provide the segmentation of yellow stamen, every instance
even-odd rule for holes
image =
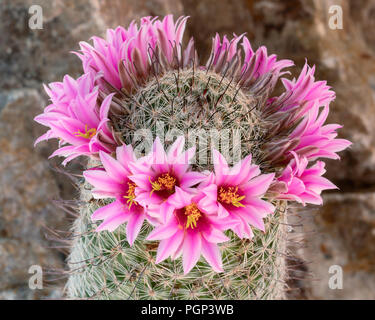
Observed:
[[[191,204],[185,207],[185,215],[187,215],[186,229],[190,228],[193,229],[197,226],[197,222],[201,216],[202,214],[202,212],[200,211],[195,203],[191,203]]]
[[[246,207],[239,201],[244,200],[245,196],[239,196],[238,193],[238,187],[231,187],[223,188],[225,187],[220,187],[218,194],[218,200],[226,204],[231,204],[236,207]]]
[[[127,196],[122,196],[126,199],[128,199],[127,202],[128,206],[129,205],[128,209],[130,210],[131,207],[134,202],[135,205],[139,204],[134,200],[136,196],[135,195],[135,188],[137,187],[135,183],[131,182],[128,182],[128,187]]]
[[[87,127],[89,126],[85,125],[85,131],[83,134],[79,129],[78,131],[73,133],[76,137],[82,137],[86,139],[90,139],[94,137],[96,134],[96,128],[87,129],[89,128]]]
[[[152,182],[150,176],[149,178],[150,184],[151,182],[152,190],[150,196],[151,196],[154,191],[158,191],[165,190],[173,194],[176,183],[176,179],[173,177],[168,174],[170,173],[166,173],[164,174],[163,174],[156,179],[156,181]]]

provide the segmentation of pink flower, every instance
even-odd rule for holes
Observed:
[[[151,223],[155,223],[153,219],[147,216],[146,210],[135,199],[135,192],[136,185],[128,178],[132,173],[129,164],[136,160],[131,145],[127,146],[121,146],[116,149],[116,160],[107,153],[100,151],[100,159],[104,169],[91,169],[84,171],[83,175],[88,182],[94,186],[92,193],[95,198],[115,198],[115,201],[96,210],[92,216],[92,221],[100,220],[104,220],[95,231],[100,231],[104,230],[113,231],[123,223],[127,222],[126,231],[128,243],[132,245],[140,230],[145,219],[148,219]]]
[[[85,42],[80,42],[81,53],[76,53],[82,61],[85,72],[92,72],[96,75],[99,71],[103,72],[103,79],[117,89],[125,88],[129,93],[134,85],[134,81],[141,82],[147,78],[151,73],[151,67],[149,62],[155,54],[155,48],[157,44],[169,63],[173,63],[173,51],[176,46],[176,52],[180,57],[181,43],[185,28],[187,17],[181,17],[174,23],[172,15],[168,15],[161,21],[154,18],[146,17],[142,18],[139,27],[133,20],[128,29],[119,26],[115,30],[111,29],[107,30],[106,40],[99,37],[93,37],[93,46]]]
[[[59,148],[49,157],[62,156],[66,157],[63,163],[64,165],[71,160],[81,155],[96,155],[99,151],[112,152],[115,148],[115,142],[111,132],[107,124],[108,120],[108,113],[113,94],[108,95],[99,106],[97,101],[98,95],[98,88],[94,86],[94,77],[88,73],[75,80],[69,76],[65,76],[63,82],[50,83],[49,89],[46,85],[45,89],[50,98],[52,103],[44,109],[44,113],[36,116],[34,120],[50,128],[47,132],[36,140],[35,144],[47,139],[56,138],[60,139]]]
[[[252,238],[253,234],[249,225],[253,226],[263,231],[265,230],[263,219],[268,214],[273,213],[275,209],[273,205],[268,202],[261,199],[268,189],[274,177],[274,174],[260,174],[259,166],[251,164],[251,155],[249,155],[232,168],[229,168],[225,159],[217,150],[213,150],[214,168],[215,173],[210,175],[211,176],[198,187],[205,196],[201,201],[202,206],[210,212],[216,212],[220,218],[227,217],[237,220],[238,224],[233,230],[239,237]]]
[[[282,80],[286,91],[278,97],[269,99],[263,112],[263,115],[270,125],[269,134],[272,139],[262,147],[269,154],[265,160],[274,166],[282,165],[285,166],[293,158],[292,151],[296,152],[301,157],[307,157],[308,160],[315,160],[320,157],[336,159],[340,159],[336,152],[342,151],[352,143],[344,139],[338,139],[336,130],[342,127],[336,124],[324,125],[329,112],[329,105],[335,98],[335,94],[326,83],[326,81],[316,81],[314,76],[315,66],[311,68],[306,63],[298,79],[289,80],[284,78]]]
[[[301,122],[290,135],[288,139],[299,139],[299,143],[292,150],[301,156],[306,156],[308,160],[313,160],[320,158],[341,159],[336,153],[345,149],[352,144],[350,141],[343,139],[337,139],[337,134],[336,130],[342,127],[341,125],[333,124],[324,125],[329,112],[329,105],[324,106],[321,112],[318,104],[315,104],[309,111]]]
[[[222,41],[217,33],[212,42],[212,49],[210,58],[206,64],[206,68],[211,68],[215,70],[220,70],[226,62],[232,61],[241,52],[237,45],[241,44],[243,48],[244,58],[241,68],[241,77],[240,84],[245,87],[254,83],[258,79],[264,76],[268,73],[271,73],[278,77],[282,75],[281,70],[293,65],[292,60],[281,60],[277,61],[277,56],[273,54],[268,57],[267,48],[263,46],[259,48],[254,52],[247,37],[242,35],[237,37],[235,34],[233,39],[229,41],[225,35]]]
[[[282,82],[286,90],[286,91],[282,96],[278,97],[278,103],[281,103],[281,111],[289,110],[297,106],[301,106],[307,102],[316,101],[319,106],[325,106],[330,104],[335,98],[335,94],[328,85],[326,81],[315,81],[314,72],[315,74],[315,66],[311,67],[308,66],[307,62],[306,62],[298,78],[297,79],[290,80],[283,77]]]
[[[303,204],[309,203],[319,205],[323,203],[322,199],[320,195],[323,190],[336,189],[337,187],[327,179],[321,176],[325,173],[325,162],[319,161],[309,168],[307,168],[308,160],[304,157],[300,159],[297,154],[293,152],[294,157],[282,173],[282,175],[277,179],[278,183],[277,183],[279,191],[278,199],[282,199],[296,201]]]
[[[149,17],[142,18],[139,27],[133,20],[128,29],[121,27],[107,30],[106,40],[99,37],[93,37],[93,46],[85,42],[80,42],[80,52],[75,53],[82,60],[84,71],[96,74],[101,71],[104,77],[98,81],[105,82],[118,89],[124,89],[129,93],[155,73],[155,63],[160,70],[161,64],[159,60],[163,60],[163,68],[175,68],[179,65],[185,67],[191,64],[195,54],[194,43],[192,38],[182,53],[181,48],[187,17],[179,17],[175,23],[172,15],[168,15],[162,20]],[[213,69],[220,73],[227,62],[233,61],[240,53],[238,46],[241,42],[243,49],[244,57],[241,61],[241,86],[250,86],[258,79],[270,73],[277,76],[282,75],[281,70],[294,64],[289,60],[277,60],[276,55],[268,55],[267,49],[263,46],[254,52],[248,39],[244,36],[235,36],[230,42],[225,35],[222,42],[218,34],[213,39],[211,56],[206,64],[206,68]],[[106,84],[101,83],[104,89]]]
[[[182,136],[177,139],[166,154],[158,136],[155,140],[151,151],[146,157],[139,159],[137,163],[132,166],[134,174],[130,178],[137,186],[135,191],[136,197],[136,201],[148,208],[149,214],[166,222],[167,217],[167,213],[172,205],[172,201],[175,196],[176,187],[180,188],[184,191],[190,191],[192,187],[202,181],[206,176],[202,173],[191,171],[189,162],[195,153],[195,147],[183,152],[185,140]]]
[[[183,267],[185,275],[195,266],[199,259],[201,254],[212,267],[215,272],[223,272],[221,256],[218,244],[230,240],[222,232],[232,226],[235,222],[227,218],[220,219],[214,214],[207,212],[201,202],[203,194],[194,194],[185,192],[180,188],[176,186],[175,196],[171,202],[169,218],[167,222],[156,227],[148,236],[146,240],[161,240],[158,247],[156,263],[159,263],[170,256],[174,259],[178,258],[182,253],[183,257]]]

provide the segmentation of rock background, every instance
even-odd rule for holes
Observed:
[[[0,250],[0,299],[25,299],[56,298],[60,297],[59,282],[47,283],[42,291],[28,289],[29,267],[35,264],[48,268],[64,268],[64,255],[57,250],[48,248],[50,243],[45,236],[44,227],[67,230],[69,224],[65,213],[52,204],[52,199],[71,199],[77,195],[71,181],[50,168],[57,163],[46,159],[55,147],[50,143],[42,143],[34,150],[33,141],[45,130],[31,120],[48,103],[41,84],[61,80],[66,73],[76,76],[81,72],[80,61],[68,51],[77,49],[79,40],[87,40],[93,35],[103,35],[106,28],[118,25],[128,25],[131,20],[147,15],[183,14],[191,16],[186,33],[195,37],[199,51],[208,54],[212,37],[216,31],[222,34],[239,34],[246,32],[254,47],[265,44],[270,52],[277,53],[280,57],[293,59],[296,64],[295,73],[301,69],[307,56],[310,64],[317,64],[317,78],[326,79],[338,95],[331,108],[330,121],[345,124],[339,135],[354,142],[352,148],[342,153],[342,162],[328,162],[328,176],[340,187],[341,191],[325,193],[325,206],[316,210],[300,210],[300,215],[309,220],[301,230],[294,230],[305,245],[296,252],[303,262],[293,267],[302,280],[292,282],[291,298],[304,299],[359,299],[375,299],[375,80],[375,0],[261,0],[79,0],[0,0]],[[28,26],[28,7],[36,3],[43,7],[44,24],[42,30],[30,30]],[[330,5],[341,5],[344,13],[343,30],[331,30],[328,25]],[[331,265],[340,265],[343,269],[343,290],[331,290],[328,286],[329,276],[328,270]],[[80,164],[75,164],[68,169],[74,170]]]

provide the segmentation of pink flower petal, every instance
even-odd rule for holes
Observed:
[[[117,200],[113,202],[96,210],[91,216],[91,219],[94,221],[106,219],[110,218],[110,217],[118,215],[120,213],[124,214],[128,214],[129,212],[126,206],[124,206],[121,202]]]
[[[122,212],[117,215],[105,220],[104,221],[103,223],[99,225],[99,226],[96,230],[97,232],[105,230],[112,232],[119,227],[119,226],[129,220],[129,215],[126,213],[124,213]]]
[[[167,156],[164,150],[164,148],[160,141],[159,137],[156,137],[152,148],[153,156],[152,164],[155,171],[159,173],[168,172]]]
[[[184,174],[182,179],[180,183],[180,187],[183,188],[188,188],[193,186],[203,181],[206,177],[207,176],[199,172],[191,171]]]
[[[122,193],[124,189],[124,185],[121,184],[111,179],[105,171],[99,170],[87,170],[82,173],[87,181],[96,188],[105,191],[114,195],[115,196]]]
[[[134,154],[133,149],[131,145],[124,145],[116,148],[116,157],[119,163],[120,163],[127,166],[129,164],[127,163],[133,162],[136,160]]]
[[[215,228],[208,228],[210,229],[205,232],[202,232],[202,236],[209,242],[214,243],[221,243],[230,240],[227,236],[225,236],[223,232]]]
[[[129,175],[129,179],[134,182],[137,186],[139,188],[143,190],[141,191],[147,191],[151,192],[152,189],[151,184],[149,178],[151,178],[151,177],[145,174],[134,174],[130,176]]]
[[[272,172],[272,174],[263,174],[251,180],[242,187],[241,187],[244,194],[254,196],[263,196],[267,191],[275,176]]]
[[[157,227],[152,231],[151,232],[146,239],[151,241],[156,240],[161,240],[166,239],[174,235],[179,230],[178,224],[175,219],[171,218],[166,224],[163,224]]]
[[[216,183],[219,185],[222,184],[224,177],[225,174],[227,174],[229,169],[228,166],[227,162],[223,155],[218,151],[215,149],[213,149],[212,153],[213,157],[214,167],[216,179]]]
[[[313,192],[309,191],[307,191],[301,195],[300,196],[304,203],[308,203],[318,205],[322,205],[323,201],[321,197]]]
[[[184,237],[184,233],[183,232],[179,230],[179,231],[169,238],[160,241],[158,248],[156,260],[156,263],[159,263],[175,253],[177,253],[176,252],[180,246]]]
[[[221,256],[220,251],[217,245],[209,242],[202,238],[202,254],[206,261],[210,264],[214,271],[219,272],[223,272]]]
[[[169,149],[168,151],[168,155],[167,157],[169,162],[172,162],[180,155],[184,148],[185,143],[185,139],[184,136],[179,136]]]
[[[226,208],[220,203],[218,203],[218,211],[217,213],[219,218],[224,218],[229,216],[230,214]]]
[[[126,229],[127,240],[130,246],[132,246],[140,231],[142,226],[145,219],[145,214],[142,212],[133,212],[130,216],[127,224]]]
[[[183,266],[184,274],[186,274],[195,266],[199,259],[201,252],[202,242],[200,234],[198,232],[190,231],[186,232],[183,244]]]
[[[99,153],[101,162],[105,169],[108,175],[112,180],[116,181],[121,184],[125,182],[127,180],[127,176],[129,176],[130,172],[124,168],[124,166],[118,161],[105,152],[100,151]]]
[[[245,208],[239,208],[234,211],[234,212],[251,225],[259,229],[264,232],[265,230],[265,228],[263,220],[257,213],[255,210],[251,210],[251,208],[247,207]]]
[[[195,194],[189,193],[185,191],[179,187],[175,187],[175,193],[168,198],[168,199],[167,203],[175,208],[179,209],[184,207],[191,203],[191,199],[195,196],[193,195]]]
[[[261,217],[264,217],[269,214],[273,213],[276,209],[270,202],[266,201],[256,198],[252,198],[245,202],[244,201],[245,208],[249,208],[249,207],[253,209],[253,208],[258,212]]]

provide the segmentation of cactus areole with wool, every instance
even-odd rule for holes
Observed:
[[[297,78],[289,77],[292,61],[278,59],[263,46],[254,51],[245,35],[221,38],[218,34],[212,39],[212,49],[207,61],[201,61],[193,40],[183,39],[187,16],[175,20],[169,15],[162,19],[146,17],[125,27],[107,30],[105,38],[93,37],[91,43],[81,42],[79,51],[75,53],[83,63],[83,74],[75,80],[67,74],[62,81],[44,86],[51,102],[35,120],[50,129],[35,142],[56,138],[59,142],[58,148],[50,157],[63,156],[63,165],[82,155],[88,159],[81,183],[81,197],[78,207],[79,215],[72,229],[71,252],[68,260],[70,277],[66,286],[67,295],[72,298],[123,299],[217,299],[280,298],[285,287],[278,284],[285,276],[285,266],[277,254],[285,249],[285,233],[282,226],[289,203],[322,205],[321,191],[337,187],[323,176],[325,164],[321,159],[339,159],[337,153],[350,145],[349,141],[337,138],[338,124],[325,124],[335,94],[325,82],[314,80],[315,66],[311,67],[306,63]]]

